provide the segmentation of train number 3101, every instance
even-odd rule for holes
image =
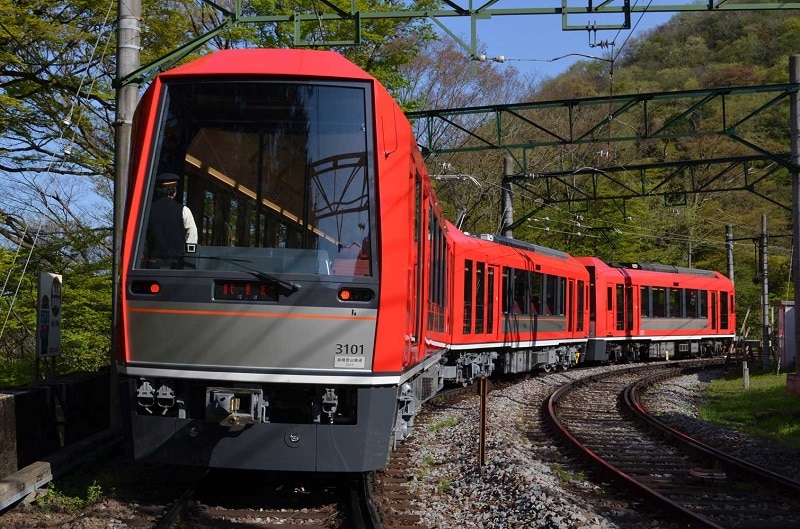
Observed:
[[[336,350],[336,355],[364,355],[364,344],[344,344],[338,343],[335,344]]]

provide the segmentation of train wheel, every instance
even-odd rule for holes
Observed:
[[[553,367],[552,364],[544,364],[542,367],[545,372],[547,373],[551,372]]]

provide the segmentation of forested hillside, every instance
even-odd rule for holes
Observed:
[[[726,137],[702,134],[724,120],[732,124],[744,118],[735,131],[768,153],[789,154],[789,98],[771,106],[770,96],[756,94],[744,98],[700,104],[701,96],[687,102],[662,103],[646,117],[635,113],[608,120],[608,135],[644,136],[641,122],[657,129],[669,116],[686,112],[676,129],[686,135],[667,139],[596,143],[537,148],[529,158],[525,173],[535,174],[593,168],[596,174],[560,177],[564,194],[572,193],[576,200],[571,203],[548,204],[559,184],[533,178],[514,188],[514,218],[531,217],[514,231],[514,237],[580,254],[593,254],[615,262],[656,262],[726,271],[725,226],[732,225],[735,240],[735,274],[740,322],[750,308],[751,337],[758,336],[760,290],[756,241],[761,232],[761,215],[767,215],[770,298],[774,301],[793,298],[789,275],[791,263],[791,211],[782,206],[790,203],[791,182],[789,171],[770,161],[728,169],[701,164],[675,178],[674,169],[647,172],[647,184],[653,187],[659,178],[674,188],[679,199],[669,204],[663,196],[640,199],[579,200],[595,188],[609,197],[624,186],[634,190],[643,187],[641,172],[624,170],[604,175],[603,168],[688,160],[705,160],[752,155],[755,151]],[[788,83],[789,56],[800,52],[800,14],[792,11],[752,12],[732,13],[682,13],[671,18],[669,22],[633,39],[618,34],[615,47],[606,51],[605,60],[581,60],[563,74],[532,86],[517,100],[548,101],[696,90]],[[500,179],[503,154],[464,154],[453,155],[446,162],[466,173],[477,167],[485,184],[480,190],[459,183],[459,192],[449,192],[453,183],[440,183],[440,194],[446,196],[454,217],[460,210],[470,211],[463,228],[473,232],[496,231],[500,225]],[[596,111],[586,114],[586,124],[599,123],[619,107],[597,105]],[[707,183],[703,193],[685,193],[693,182]],[[725,190],[744,183],[753,183],[754,192]],[[560,130],[555,120],[547,126]],[[530,140],[530,136],[520,136],[519,141]]]

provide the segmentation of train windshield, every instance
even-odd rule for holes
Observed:
[[[264,273],[369,276],[374,267],[370,249],[370,210],[371,136],[367,102],[370,96],[368,84],[307,84],[280,82],[172,82],[166,85],[147,191],[138,255],[143,256],[137,267],[186,270],[249,270]]]

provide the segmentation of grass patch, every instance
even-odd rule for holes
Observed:
[[[729,372],[726,377],[714,380],[704,393],[705,401],[698,410],[700,418],[713,424],[776,441],[800,450],[800,395],[790,394],[786,388],[786,374],[762,373],[750,370],[750,388],[745,390],[741,372]]]
[[[53,482],[48,483],[47,493],[37,501],[37,505],[47,511],[74,513],[79,511],[98,502],[102,498],[103,494],[102,487],[95,481],[83,490],[78,490],[73,487],[70,490],[58,488]]]
[[[445,492],[451,488],[453,479],[443,479],[436,484],[435,489],[438,493],[442,493]]]
[[[428,429],[430,432],[436,431],[442,428],[455,426],[459,424],[459,420],[456,416],[452,416],[444,419],[439,420],[431,424]]]

